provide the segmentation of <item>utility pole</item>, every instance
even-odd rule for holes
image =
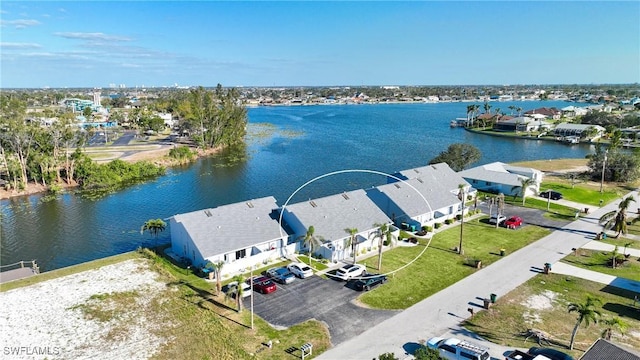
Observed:
[[[253,265],[251,265],[250,275],[250,279],[251,299],[250,305],[251,309],[251,329],[254,329],[254,293],[253,282],[254,284],[253,277]]]
[[[460,234],[460,238],[458,252],[461,255],[463,255],[462,243],[463,241],[463,229],[464,221],[465,199],[465,194],[464,187],[460,186],[460,190],[458,196],[458,197],[461,201],[461,217]]]
[[[605,175],[605,170],[607,158],[608,150],[609,149],[605,150],[603,162],[601,179],[600,192],[601,193],[603,193],[603,186]]]

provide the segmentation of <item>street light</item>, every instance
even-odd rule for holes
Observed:
[[[549,211],[550,207],[550,200],[551,194],[551,190],[549,190],[551,189],[547,190],[548,199],[547,206],[547,211]]]
[[[600,192],[601,193],[603,193],[603,186],[605,174],[605,169],[607,158],[608,150],[609,149],[605,150],[603,162],[601,179]]]

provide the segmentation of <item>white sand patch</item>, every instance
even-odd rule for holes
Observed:
[[[527,323],[533,324],[534,323],[539,323],[542,321],[540,315],[540,311],[553,308],[553,302],[559,294],[549,290],[545,290],[543,293],[531,296],[521,303],[529,309],[523,313],[523,317]]]
[[[156,295],[165,288],[165,284],[155,280],[157,274],[148,269],[141,260],[129,260],[123,262],[9,291],[0,293],[0,345],[3,359],[27,358],[32,359],[90,359],[94,358],[109,359],[146,359],[153,355],[166,340],[155,335],[154,331],[159,325],[145,315],[144,306]],[[121,293],[136,292],[129,307],[109,321],[100,321],[96,319],[87,319],[82,307],[92,303],[101,306],[100,299],[90,299],[92,295]],[[108,309],[108,301],[103,308]]]

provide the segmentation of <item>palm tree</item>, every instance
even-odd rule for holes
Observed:
[[[517,106],[511,105],[507,107],[511,110],[511,115],[513,115],[513,111],[517,108],[515,107]]]
[[[633,244],[633,242],[628,242],[624,244],[624,246],[623,255],[627,255],[627,251],[626,253],[627,247],[631,247]]]
[[[353,264],[356,264],[357,248],[356,233],[357,235],[358,229],[356,228],[345,228],[347,229],[343,229],[350,235],[349,241],[349,245],[351,246],[353,258]]]
[[[144,224],[141,228],[140,233],[143,234],[145,230],[146,231],[147,231],[155,237],[155,241],[154,248],[157,248],[157,240],[158,234],[166,229],[167,224],[161,219],[149,219],[149,220],[144,223]]]
[[[462,247],[463,239],[463,229],[464,221],[465,199],[466,195],[465,194],[465,185],[463,184],[459,184],[458,187],[459,191],[458,194],[458,198],[461,202],[461,215],[460,236],[459,243],[458,254],[462,255],[463,253]]]
[[[314,236],[315,230],[314,226],[309,226],[305,235],[302,237],[303,241],[303,245],[309,249],[309,264],[311,267],[311,259],[312,255],[317,248],[321,246],[322,242],[321,239],[318,238]]]
[[[598,317],[601,316],[601,312],[593,307],[601,303],[599,299],[592,297],[588,296],[584,303],[570,303],[568,306],[568,313],[577,312],[578,314],[578,318],[571,335],[570,346],[570,350],[573,350],[575,336],[580,325],[584,322],[585,326],[589,326],[591,322],[597,323]]]
[[[516,107],[516,110],[518,114],[518,117],[521,117],[522,109],[521,107]]]
[[[630,206],[631,202],[635,202],[634,196],[629,196],[621,201],[619,205],[617,210],[612,211],[605,214],[599,219],[599,223],[603,226],[604,230],[612,230],[617,231],[615,238],[619,237],[621,233],[627,234],[627,218],[626,211]]]
[[[217,261],[214,265],[216,273],[216,294],[219,294],[221,290],[221,272],[225,264],[224,261]]]
[[[227,298],[232,295],[236,296],[235,297],[236,304],[237,308],[237,312],[241,312],[243,303],[242,302],[244,291],[242,284],[245,280],[243,276],[241,275],[237,275],[232,278],[232,281],[235,281],[237,284],[235,291],[231,291],[231,289],[227,290],[226,296]]]
[[[600,322],[606,326],[601,335],[602,339],[611,340],[612,334],[614,329],[618,331],[623,336],[626,331],[629,325],[624,321],[617,317],[611,317],[613,318],[606,319]]]
[[[511,190],[512,191],[519,189],[519,194],[522,198],[522,204],[524,207],[526,198],[527,190],[532,187],[536,184],[535,180],[532,178],[520,178],[521,185],[519,186],[513,186]]]
[[[485,114],[488,113],[490,114],[490,110],[492,106],[487,102],[489,101],[485,101],[483,105],[484,110]]]
[[[381,224],[377,223],[373,225],[378,228],[373,234],[373,239],[379,238],[378,251],[378,263],[377,270],[381,270],[382,256],[382,248],[386,238],[386,242],[390,245],[388,246],[392,246],[393,235],[389,225],[385,223]]]

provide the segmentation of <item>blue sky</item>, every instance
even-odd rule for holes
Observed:
[[[214,85],[236,86],[411,85],[550,84],[640,83],[640,2],[526,2],[477,1],[473,2],[270,2],[76,1],[14,2],[2,0],[0,7],[0,87],[108,87],[110,83],[129,86]]]

